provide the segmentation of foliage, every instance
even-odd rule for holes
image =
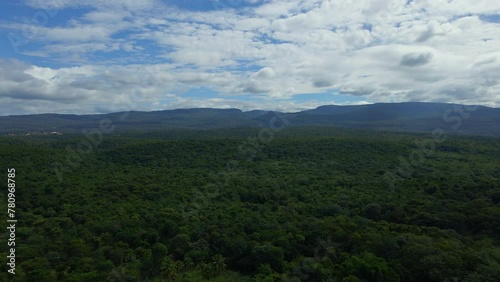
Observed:
[[[16,236],[22,238],[16,246],[17,260],[15,281],[471,281],[500,281],[500,205],[500,139],[472,136],[451,136],[420,164],[411,166],[411,174],[389,184],[383,172],[398,170],[399,156],[406,157],[417,148],[415,141],[430,137],[423,135],[308,127],[285,130],[259,149],[254,159],[240,153],[238,146],[257,133],[254,129],[239,129],[226,135],[215,132],[191,133],[185,138],[171,138],[171,132],[109,136],[59,181],[51,165],[55,162],[66,163],[67,146],[76,146],[80,140],[76,136],[19,138],[0,137],[1,168],[6,171],[7,166],[16,168],[16,202],[19,221]],[[6,203],[6,194],[2,193],[1,202]],[[0,254],[4,258],[8,255],[4,248]]]

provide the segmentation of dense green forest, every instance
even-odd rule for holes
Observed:
[[[1,167],[6,181],[8,167],[16,170],[16,210],[17,214],[16,275],[7,274],[7,232],[2,232],[2,271],[10,281],[385,281],[500,281],[500,138],[450,135],[423,148],[418,145],[433,138],[430,134],[394,133],[326,127],[289,128],[266,137],[261,129],[243,128],[199,131],[181,130],[134,134],[106,135],[99,142],[88,143],[82,135],[0,137]],[[0,199],[6,210],[8,192],[3,192]]]

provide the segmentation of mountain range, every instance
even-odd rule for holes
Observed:
[[[62,114],[14,115],[0,117],[0,134],[21,134],[29,132],[39,132],[78,133],[85,129],[98,128],[100,122],[105,121],[113,124],[116,132],[145,132],[169,129],[213,129],[217,128],[287,126],[308,126],[315,125],[354,128],[365,128],[379,130],[415,132],[431,132],[436,129],[440,128],[450,133],[500,136],[500,108],[491,108],[483,106],[471,106],[455,104],[438,103],[406,102],[404,103],[388,103],[348,106],[327,105],[308,110],[291,113],[273,112],[261,110],[243,111],[236,109],[218,109],[206,108],[184,109],[144,112],[135,111],[104,114],[84,115]]]

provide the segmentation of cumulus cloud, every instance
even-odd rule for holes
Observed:
[[[425,0],[419,1],[387,0],[362,0],[354,2],[331,0],[299,1],[283,0],[261,1],[257,0],[233,1],[228,9],[223,7],[206,10],[183,10],[156,0],[141,1],[121,0],[104,1],[90,0],[27,0],[28,5],[41,11],[54,11],[49,18],[50,25],[21,20],[1,21],[0,28],[30,43],[17,46],[24,56],[14,60],[2,60],[0,70],[0,102],[10,105],[13,113],[30,113],[39,104],[41,112],[86,112],[112,111],[116,101],[126,102],[139,95],[143,98],[134,106],[142,110],[180,105],[205,105],[225,107],[238,104],[249,109],[260,104],[296,110],[298,106],[290,102],[294,95],[332,91],[337,91],[345,95],[362,96],[369,102],[425,101],[475,103],[499,107],[500,45],[500,23],[485,19],[484,15],[494,15],[500,13],[500,4],[488,0],[467,1]],[[218,94],[204,101],[184,98],[183,94],[200,88],[211,90]],[[80,14],[68,20],[56,21],[57,13],[65,9],[79,10]],[[46,65],[29,61],[36,56],[52,62]]]

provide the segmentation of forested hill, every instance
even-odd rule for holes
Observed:
[[[451,133],[465,134],[500,135],[500,109],[481,106],[470,106],[454,104],[408,102],[410,103],[388,103],[352,106],[343,106],[325,105],[314,109],[293,113],[280,113],[280,120],[288,126],[305,126],[314,125],[377,129],[395,131],[430,132],[437,128],[442,128]],[[170,129],[204,129],[269,126],[269,122],[276,113],[260,110],[249,111],[245,112],[238,109],[221,109],[199,108],[197,109],[183,109],[147,112],[127,112],[93,115],[48,114],[9,116],[0,117],[0,134],[23,134],[29,132],[45,133],[49,132],[78,133],[85,129],[98,127],[99,122],[109,119],[115,126],[117,132],[143,132]]]

